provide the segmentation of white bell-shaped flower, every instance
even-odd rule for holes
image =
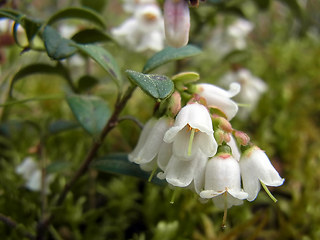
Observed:
[[[201,84],[197,84],[197,93],[206,100],[208,106],[217,108],[222,111],[226,115],[228,120],[230,121],[236,114],[238,110],[238,106],[234,101],[230,99],[239,93],[241,88],[239,84],[238,83],[234,83],[230,84],[230,88],[229,91],[223,89],[212,84],[204,83],[199,83]]]
[[[243,185],[244,190],[249,194],[248,201],[253,201],[257,196],[260,189],[260,182],[268,186],[278,186],[283,185],[284,179],[279,176],[279,174],[273,166],[264,151],[255,146],[243,152],[239,164],[240,164],[241,174]]]
[[[166,168],[164,172],[157,175],[161,179],[165,179],[170,184],[177,187],[188,187],[193,181],[193,187],[198,194],[203,187],[205,167],[208,157],[199,150],[194,156],[194,158],[189,161],[181,160],[178,156],[172,155]]]
[[[32,157],[26,157],[21,164],[16,167],[16,173],[22,176],[22,177],[25,181],[25,187],[30,190],[33,191],[40,191],[41,189],[41,181],[42,175],[41,170],[38,165]],[[48,174],[45,179],[45,185],[44,190],[46,194],[50,193],[50,191],[49,186],[54,179],[54,175],[52,174]]]
[[[153,118],[148,121],[144,127],[139,138],[138,143],[132,153],[128,155],[129,160],[137,164],[146,164],[150,163],[149,165],[145,165],[141,168],[149,169],[152,164],[151,161],[153,161],[161,150],[164,156],[170,150],[165,150],[161,147],[163,143],[163,139],[165,132],[170,128],[170,122],[169,118],[163,117],[164,118],[157,119]]]
[[[253,29],[253,24],[249,21],[241,18],[237,20],[231,25],[227,28],[227,34],[228,34],[230,38],[230,42],[234,48],[240,50],[245,49],[247,45],[246,41],[246,37]]]
[[[176,118],[173,126],[165,133],[164,137],[164,141],[168,143],[173,143],[173,155],[178,158],[188,160],[192,159],[199,150],[208,157],[214,156],[217,150],[217,144],[214,138],[213,133],[212,121],[209,113],[206,107],[198,103],[193,103],[185,106],[181,109]]]
[[[234,205],[241,205],[243,201],[242,200],[247,198],[248,194],[241,189],[240,169],[238,161],[233,158],[230,154],[225,153],[221,153],[209,160],[206,167],[205,176],[205,183],[204,190],[200,192],[200,197],[205,199],[212,198],[215,205],[219,208],[229,208]]]
[[[146,4],[138,7],[136,9],[133,16],[123,23],[120,27],[111,29],[111,33],[118,42],[132,50],[139,52],[146,51],[146,50],[159,51],[163,49],[164,45],[164,26],[163,19],[160,8],[154,4]]]
[[[189,39],[190,21],[190,15],[189,10],[188,1],[182,0],[165,0],[164,7],[164,14],[165,34],[168,45],[178,48],[187,45]]]

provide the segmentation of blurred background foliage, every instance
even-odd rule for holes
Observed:
[[[69,69],[71,85],[57,74],[33,74],[22,78],[14,84],[11,99],[9,95],[10,82],[15,73],[30,63],[45,63],[54,66],[55,62],[48,57],[45,52],[33,51],[21,52],[22,48],[13,43],[0,46],[1,61],[0,90],[1,105],[0,112],[0,212],[20,224],[14,228],[0,222],[0,239],[23,239],[22,231],[34,233],[41,214],[41,206],[44,200],[39,193],[26,189],[22,178],[15,173],[15,168],[26,156],[32,156],[38,161],[45,157],[48,172],[56,175],[50,187],[51,193],[46,197],[47,207],[55,216],[49,228],[48,239],[155,239],[194,239],[198,240],[233,239],[301,239],[305,240],[320,239],[320,89],[320,2],[316,0],[208,0],[197,8],[191,9],[191,25],[190,42],[204,49],[203,54],[179,62],[166,64],[155,72],[170,76],[180,71],[195,71],[200,74],[202,82],[218,83],[218,79],[235,64],[249,69],[268,84],[268,90],[261,99],[257,107],[245,121],[235,118],[232,122],[234,128],[247,132],[254,143],[264,149],[285,181],[284,185],[272,190],[279,202],[273,203],[263,191],[254,202],[245,202],[242,206],[234,207],[228,212],[228,226],[224,231],[220,229],[223,213],[210,202],[201,204],[192,192],[185,190],[178,191],[174,204],[169,204],[173,192],[169,187],[158,185],[130,176],[100,172],[92,168],[77,182],[61,206],[52,208],[51,205],[85,157],[92,143],[90,135],[79,127],[64,97],[64,93],[71,93],[73,84],[84,94],[98,96],[107,101],[111,109],[116,99],[115,86],[102,68],[85,57],[85,68],[72,65],[71,60],[65,60],[61,63]],[[125,20],[129,16],[122,10],[120,1],[106,0],[71,0],[67,1],[35,0],[21,1],[1,1],[2,7],[13,8],[31,17],[46,20],[59,9],[72,6],[84,6],[98,12],[106,24],[105,33]],[[208,50],[206,44],[218,23],[227,23],[238,17],[243,17],[254,23],[254,30],[249,34],[247,50],[235,52],[221,59],[217,58],[215,52]],[[135,145],[141,129],[132,121],[126,120],[120,122],[103,143],[97,157],[102,157],[112,153],[129,153]],[[139,72],[152,53],[140,54],[132,52],[111,41],[101,43],[115,58],[123,72],[128,68]],[[132,115],[143,123],[152,116],[155,101],[140,90],[136,90],[121,116]],[[75,20],[66,20],[58,23],[76,25],[82,27],[86,22]],[[80,88],[80,78],[90,75],[90,84]],[[22,102],[13,101],[31,98],[36,101]],[[1,33],[1,41],[6,33]],[[22,35],[22,44],[26,41]]]

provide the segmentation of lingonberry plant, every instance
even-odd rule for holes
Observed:
[[[284,107],[292,96],[290,91],[282,93],[283,102],[275,107],[259,105],[265,94],[273,90],[259,75],[262,71],[250,71],[254,64],[265,66],[263,57],[257,60],[249,52],[253,41],[264,37],[260,21],[252,22],[254,12],[265,11],[272,1],[183,0],[70,1],[70,5],[60,1],[48,1],[40,8],[41,1],[32,2],[4,1],[0,11],[1,111],[0,138],[3,178],[0,190],[0,220],[11,228],[0,228],[1,233],[15,239],[171,239],[216,239],[208,229],[204,237],[196,229],[198,219],[210,230],[214,221],[221,224],[217,231],[222,235],[228,225],[232,225],[242,217],[247,220],[249,209],[254,200],[268,196],[264,203],[278,209],[273,191],[284,183],[281,165],[275,156],[280,156],[284,148],[281,141],[275,140],[268,128],[273,119],[264,120],[263,109],[275,118],[282,115],[279,111],[274,116],[269,108]],[[184,224],[190,220],[183,211],[211,211],[190,219],[191,229],[179,238],[182,231],[177,219],[182,216]],[[232,207],[242,213],[227,219],[227,210]],[[295,9],[306,8],[301,1],[292,1]],[[261,32],[247,42],[255,28],[260,28]],[[182,207],[173,214],[169,213],[175,204]],[[280,145],[278,152],[272,149],[271,144]],[[260,40],[260,45],[256,49],[263,48],[265,39]],[[261,187],[267,192],[258,196]],[[255,141],[250,135],[262,136]],[[251,65],[246,63],[248,58],[253,58]],[[231,236],[242,236],[237,231]],[[259,148],[271,149],[270,153]]]

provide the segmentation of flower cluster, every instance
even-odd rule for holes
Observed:
[[[266,186],[280,186],[284,181],[272,165],[266,154],[260,149],[252,144],[248,136],[243,132],[233,129],[229,121],[235,116],[238,110],[238,106],[231,98],[240,92],[240,87],[239,83],[232,83],[228,91],[214,85],[201,83],[195,85],[193,94],[186,105],[180,109],[175,117],[164,116],[159,119],[152,118],[148,121],[143,129],[137,145],[133,152],[129,154],[129,160],[137,164],[145,171],[161,170],[156,177],[165,180],[174,187],[190,188],[194,191],[203,199],[212,199],[217,207],[226,209],[234,205],[241,205],[244,199],[252,202],[257,196],[261,184],[271,196]],[[178,106],[181,106],[179,101]]]
[[[154,51],[159,51],[163,49],[164,45],[164,26],[162,14],[160,9],[156,2],[152,1],[138,1],[138,3],[131,2],[126,3],[124,7],[128,12],[133,12],[133,16],[128,19],[120,26],[116,28],[110,29],[113,36],[120,44],[125,46],[132,50],[137,52],[141,52],[149,50]]]

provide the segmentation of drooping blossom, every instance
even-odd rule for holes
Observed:
[[[157,165],[157,160],[160,161],[160,164],[164,169],[171,155],[171,149],[163,140],[165,132],[169,129],[170,125],[170,121],[167,117],[163,117],[159,119],[153,118],[148,121],[144,127],[142,131],[137,144],[135,148],[128,156],[130,161],[140,165],[141,168],[146,171],[152,171]]]
[[[40,191],[41,189],[41,181],[42,175],[40,167],[38,165],[32,157],[26,157],[21,164],[16,167],[16,173],[22,176],[22,177],[25,181],[25,187],[30,190],[33,191]],[[44,190],[46,194],[50,193],[50,191],[49,186],[54,179],[54,175],[50,174],[46,176],[45,181],[45,185]]]
[[[223,84],[230,84],[237,81],[241,86],[241,90],[235,98],[241,103],[248,104],[248,106],[243,108],[239,110],[239,117],[243,118],[247,117],[250,112],[255,108],[262,94],[267,91],[267,86],[265,82],[259,78],[255,76],[248,70],[243,68],[236,71],[229,72],[222,76],[219,81]]]
[[[250,21],[243,19],[238,19],[230,25],[225,28],[225,27],[220,26],[215,29],[209,42],[208,46],[214,53],[218,57],[222,57],[227,54],[235,50],[244,50],[247,46],[246,40],[247,36],[253,29],[253,25]]]
[[[229,121],[235,116],[238,110],[238,106],[233,100],[229,99],[233,97],[240,92],[240,86],[238,83],[234,83],[230,84],[230,88],[229,91],[227,91],[212,84],[204,83],[199,83],[201,84],[197,84],[197,94],[198,94],[205,99],[209,107],[212,107],[217,108],[224,113]]]
[[[160,9],[157,5],[153,4],[144,4],[136,8],[132,17],[127,20],[120,26],[116,28],[111,29],[111,32],[115,39],[121,44],[134,51],[141,52],[148,50],[155,51],[159,51],[163,49],[164,45],[164,27],[162,15]]]
[[[174,125],[165,133],[164,137],[164,141],[168,143],[173,143],[173,154],[177,157],[181,159],[190,160],[200,150],[208,157],[214,156],[217,150],[217,144],[214,138],[213,133],[212,121],[209,113],[206,107],[198,103],[194,103],[186,105],[182,108],[176,117]]]
[[[200,149],[196,154],[194,154],[192,158],[187,161],[173,154],[172,154],[170,159],[163,173],[158,173],[158,178],[164,179],[173,186],[178,187],[190,187],[196,191],[199,194],[202,189],[203,189],[204,179],[205,166],[207,162],[208,158]]]
[[[188,1],[182,0],[165,0],[164,5],[164,14],[165,34],[168,45],[178,48],[187,45],[189,40],[190,20],[190,15],[189,10]]]
[[[248,193],[248,201],[253,201],[257,196],[261,186],[260,182],[268,186],[274,186],[274,187],[282,185],[285,180],[279,176],[279,174],[273,166],[264,151],[255,146],[243,152],[239,163],[241,171],[241,175],[243,184],[244,191]]]
[[[212,198],[213,201],[218,208],[229,208],[234,205],[241,205],[244,199],[248,198],[248,194],[241,189],[240,169],[238,161],[234,159],[232,155],[225,153],[220,153],[208,161],[206,168],[205,175],[205,179],[204,190],[200,192],[200,197],[203,198],[208,199]]]

